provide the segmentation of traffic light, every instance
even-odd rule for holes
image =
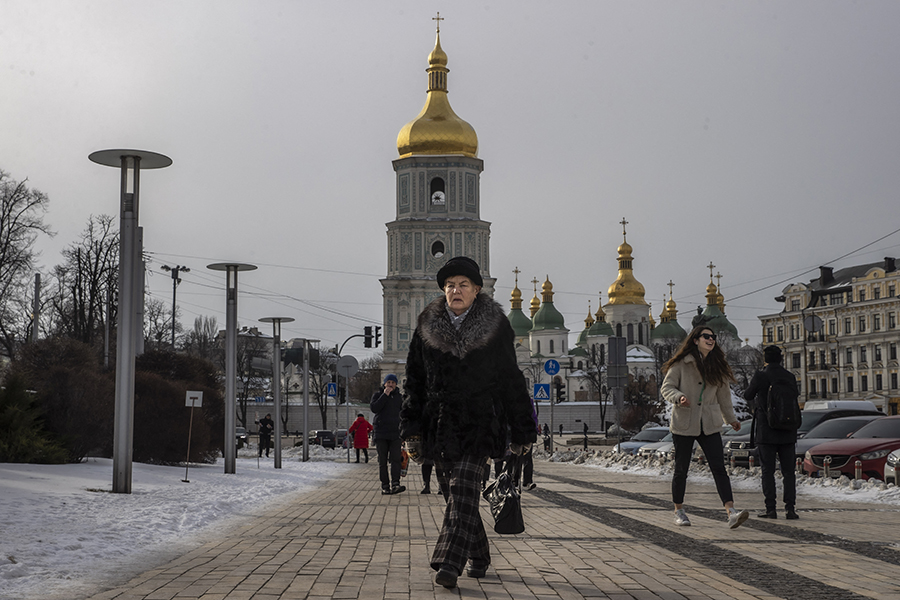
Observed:
[[[556,381],[556,399],[558,403],[565,401],[565,389],[566,385],[562,382],[561,378]]]
[[[364,347],[368,348],[372,348],[372,341],[373,337],[372,332],[372,326],[364,326]]]
[[[379,326],[375,326],[374,346],[377,347],[380,345],[381,341],[381,327]]]

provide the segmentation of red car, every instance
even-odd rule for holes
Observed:
[[[831,477],[849,476],[851,479],[855,477],[856,462],[861,461],[862,479],[882,478],[887,457],[893,450],[900,449],[900,414],[875,420],[859,429],[848,438],[824,443],[812,447],[806,452],[803,467],[804,472],[812,476],[824,476],[826,458],[830,456],[829,473]]]

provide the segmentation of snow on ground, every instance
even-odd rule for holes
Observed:
[[[310,462],[299,462],[300,449],[284,449],[281,470],[273,469],[272,460],[263,459],[259,469],[253,450],[240,450],[234,475],[224,475],[222,461],[215,465],[192,465],[188,473],[189,483],[183,483],[185,467],[164,467],[133,463],[133,494],[111,494],[112,460],[94,458],[77,465],[38,465],[0,464],[0,600],[41,600],[83,598],[166,562],[244,522],[252,506],[254,511],[286,501],[291,494],[313,489],[327,479],[346,476],[353,471],[356,463],[346,463],[346,450],[325,450],[313,445],[310,449]],[[861,502],[900,506],[900,488],[878,482],[836,481],[799,477],[797,494],[835,503]],[[628,456],[575,451],[555,453],[549,460],[655,477],[671,477],[671,465]],[[753,472],[737,468],[731,478],[736,490],[760,490],[758,468]],[[689,481],[713,484],[707,468],[693,464]],[[541,451],[535,459],[548,460]]]
[[[259,467],[253,450],[240,450],[234,474],[225,475],[222,459],[215,465],[191,465],[184,484],[185,468],[133,464],[132,494],[112,494],[112,459],[90,459],[80,464],[54,465],[0,464],[0,600],[22,600],[85,597],[174,558],[220,534],[223,529],[240,524],[249,507],[257,509],[283,501],[287,495],[314,489],[327,479],[345,476],[355,465],[346,463],[346,450],[332,451],[310,446],[310,462],[300,462],[303,448],[282,450],[282,469],[273,469],[273,460],[263,458]]]

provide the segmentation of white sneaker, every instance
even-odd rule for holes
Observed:
[[[690,526],[691,523],[683,508],[675,511],[675,524],[681,526]]]
[[[749,516],[749,512],[746,510],[739,511],[731,507],[728,511],[728,524],[729,528],[733,529],[738,527],[742,524],[747,520]]]

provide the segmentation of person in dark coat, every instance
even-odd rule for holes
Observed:
[[[766,417],[769,387],[779,380],[796,387],[796,377],[782,366],[782,352],[778,346],[767,346],[763,351],[766,367],[754,375],[744,395],[754,413],[754,435],[760,458],[762,486],[765,502],[765,512],[759,513],[758,517],[777,519],[776,505],[775,464],[777,457],[780,462],[783,479],[783,498],[787,519],[799,519],[795,510],[796,498],[796,475],[794,469],[795,449],[797,430],[775,430],[770,427]]]
[[[369,433],[373,431],[373,427],[365,418],[364,413],[359,413],[357,418],[348,430],[348,434],[353,436],[353,446],[356,450],[356,463],[360,463],[360,450],[364,451],[365,463],[369,461],[368,451],[369,443]]]
[[[445,295],[430,303],[419,316],[416,329],[410,344],[406,370],[405,396],[401,413],[401,433],[411,458],[418,462],[429,459],[434,461],[440,484],[448,483],[449,495],[442,526],[431,560],[436,584],[453,589],[464,568],[469,577],[484,577],[490,562],[489,544],[479,511],[481,484],[487,458],[501,458],[507,449],[516,454],[527,452],[537,437],[525,377],[517,365],[514,347],[514,332],[501,306],[481,291],[483,280],[477,262],[465,257],[457,257],[448,261],[437,273],[437,283]]]
[[[258,454],[261,457],[265,449],[265,456],[268,458],[272,440],[272,435],[274,431],[274,422],[271,418],[271,414],[267,413],[265,417],[257,422],[258,426],[259,445]]]
[[[405,486],[400,485],[402,455],[401,450],[400,423],[400,411],[403,400],[398,388],[398,381],[396,375],[389,374],[384,378],[383,391],[375,393],[370,402],[370,407],[373,413],[374,438],[379,460],[379,470],[382,487],[382,495],[395,494],[405,491]]]

